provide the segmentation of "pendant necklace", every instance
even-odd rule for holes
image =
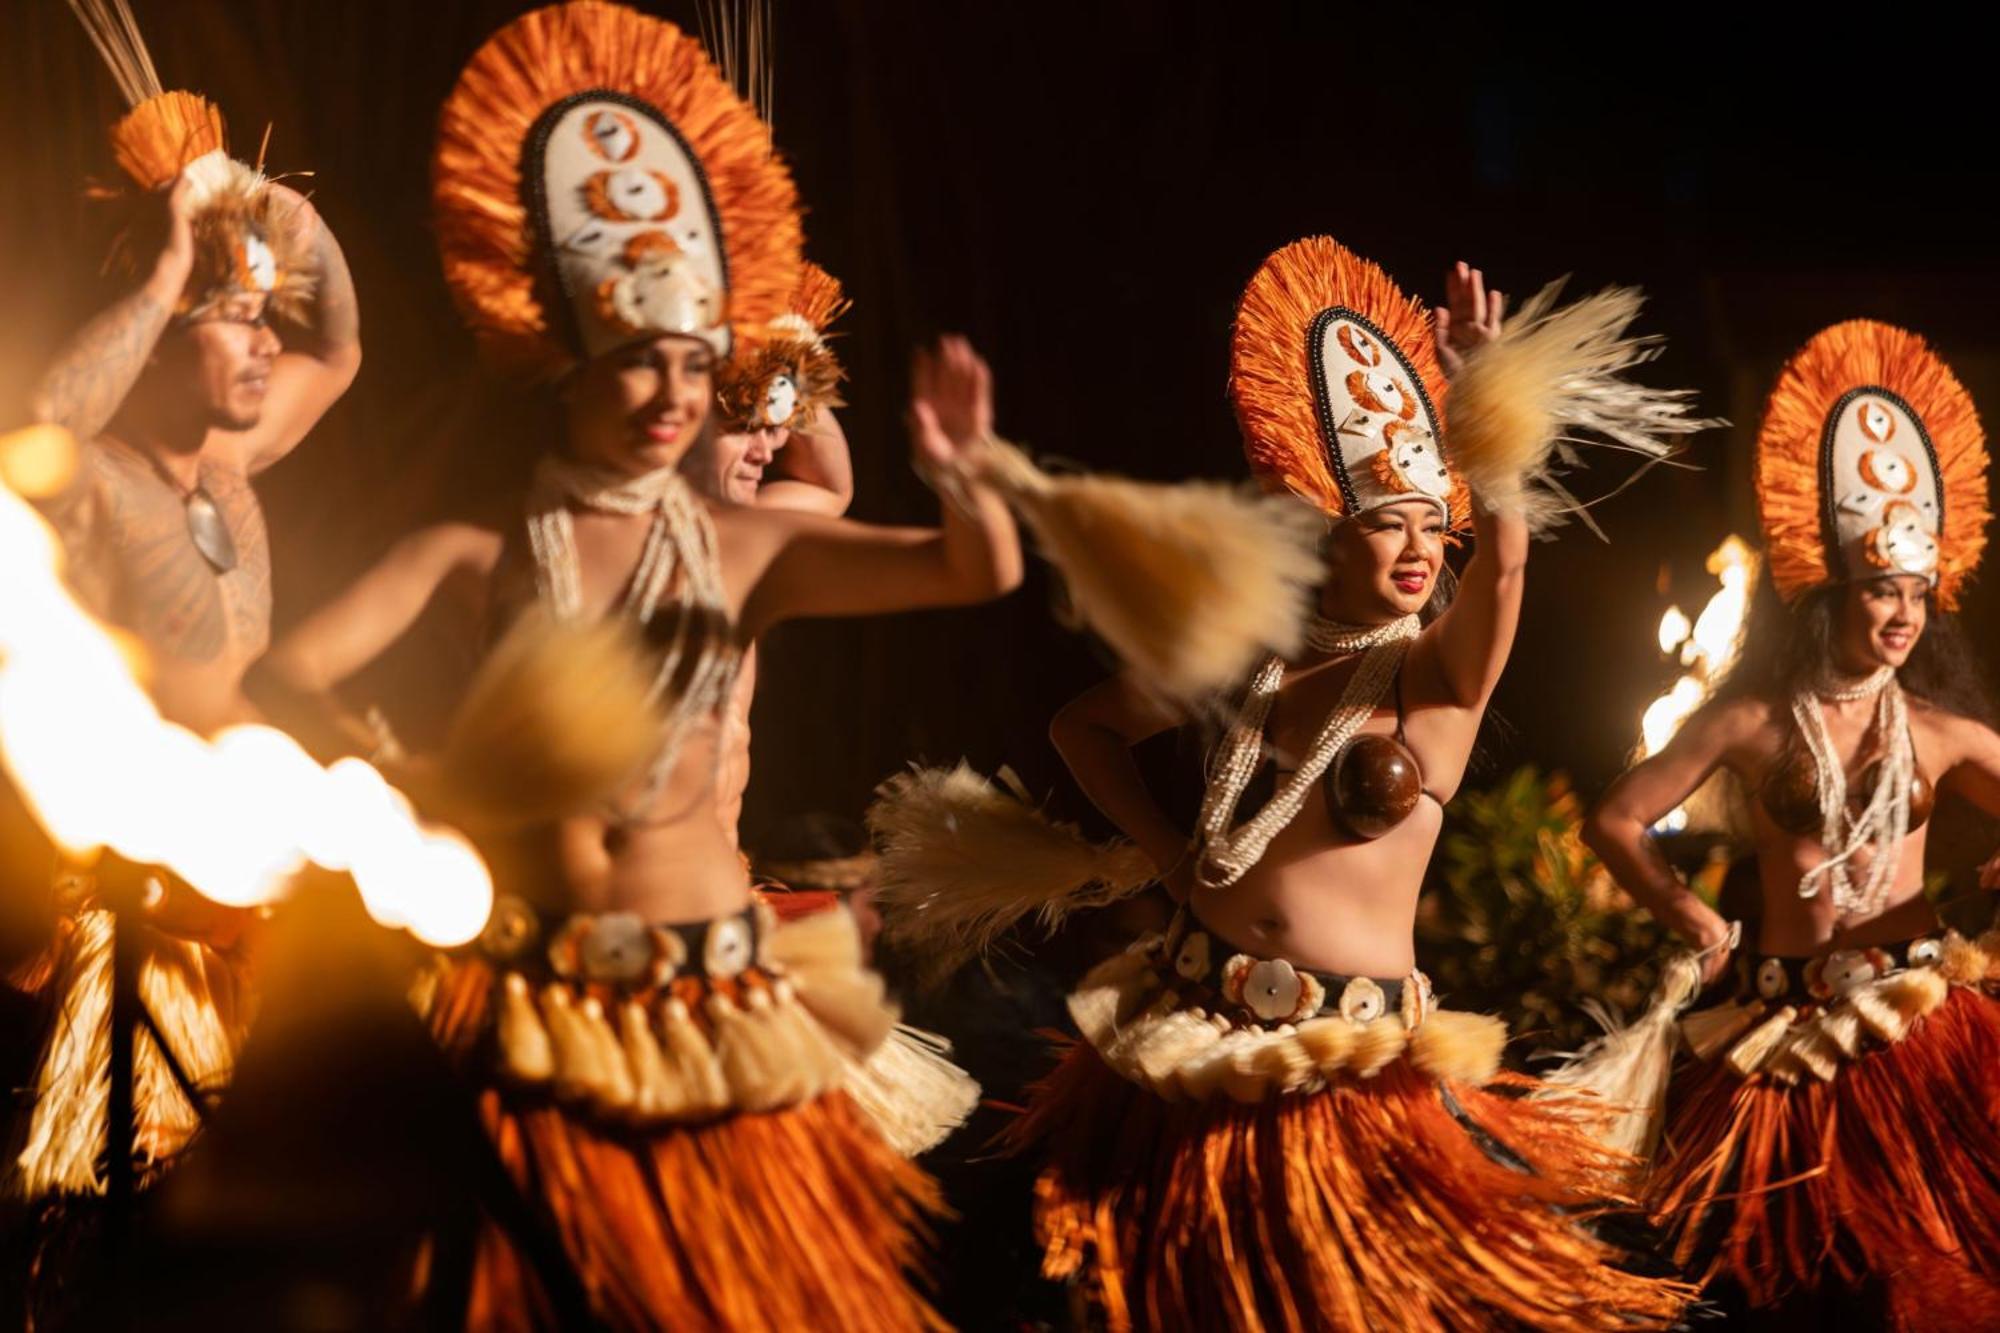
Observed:
[[[199,480],[191,487],[184,486],[151,451],[135,450],[146,458],[162,481],[175,491],[184,506],[189,534],[194,546],[217,574],[226,574],[237,568],[238,552],[226,520],[216,502]]]

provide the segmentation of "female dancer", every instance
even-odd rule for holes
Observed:
[[[1991,934],[1974,944],[1944,930],[1923,891],[1925,826],[1939,792],[1956,792],[1988,812],[2000,813],[2000,745],[1952,610],[1980,558],[1987,515],[1984,436],[1968,394],[1919,336],[1868,320],[1826,328],[1794,355],[1771,394],[1757,444],[1756,485],[1772,578],[1785,609],[1756,629],[1736,686],[1694,716],[1672,742],[1617,781],[1588,821],[1585,837],[1638,902],[1706,955],[1704,981],[1722,977],[1732,956],[1727,924],[1675,876],[1647,832],[1720,768],[1747,792],[1762,907],[1751,951],[1737,961],[1735,998],[1687,1017],[1681,1029],[1700,1067],[1674,1089],[1652,1200],[1672,1226],[1676,1257],[1704,1282],[1722,1280],[1755,1307],[1869,1294],[1897,1327],[1972,1326],[1993,1309],[2000,1276],[2000,1009],[1977,989],[2000,952]]]
[[[1004,508],[971,477],[937,530],[869,527],[813,514],[707,504],[691,493],[676,465],[712,421],[715,370],[735,339],[780,317],[799,277],[797,202],[761,121],[730,92],[691,37],[623,7],[586,0],[534,11],[505,26],[472,58],[444,110],[435,164],[437,222],[448,280],[484,348],[507,365],[559,376],[565,436],[541,461],[520,530],[445,527],[416,534],[276,650],[272,666],[293,688],[323,694],[382,652],[454,575],[470,575],[489,625],[499,628],[532,606],[559,620],[627,619],[655,643],[667,722],[643,778],[608,810],[558,819],[542,830],[478,948],[444,960],[428,1007],[435,1032],[482,1088],[482,1110],[504,1162],[556,1232],[599,1320],[621,1327],[909,1329],[936,1322],[905,1281],[918,1216],[935,1189],[864,1124],[838,1086],[845,1057],[881,1042],[893,1021],[844,911],[780,925],[754,906],[744,865],[715,817],[718,737],[741,649],[777,620],[976,602],[1008,591],[1021,577],[1019,542]],[[988,371],[965,342],[950,339],[917,362],[911,417],[918,467],[952,472],[991,428]],[[473,1322],[500,1326],[548,1314],[519,1250],[493,1231],[481,1238]]]
[[[1036,1212],[1049,1276],[1085,1278],[1113,1327],[1431,1329],[1519,1324],[1552,1330],[1667,1326],[1687,1300],[1682,1286],[1623,1273],[1573,1210],[1609,1196],[1614,1158],[1593,1148],[1574,1120],[1518,1095],[1528,1081],[1498,1072],[1504,1030],[1497,1019],[1437,1009],[1412,953],[1413,918],[1426,864],[1516,631],[1530,531],[1525,474],[1494,449],[1506,402],[1548,410],[1553,351],[1602,375],[1630,363],[1631,294],[1610,294],[1550,316],[1544,299],[1502,328],[1502,300],[1461,264],[1435,322],[1378,268],[1321,237],[1277,251],[1254,278],[1237,311],[1231,383],[1251,462],[1263,479],[1313,500],[1326,515],[1325,578],[1303,655],[1263,665],[1215,759],[1194,838],[1173,825],[1143,785],[1130,747],[1181,720],[1119,679],[1086,693],[1057,716],[1052,737],[1087,795],[1145,851],[1181,906],[1171,929],[1094,971],[1070,1004],[1085,1039],[1040,1090],[1013,1138],[1046,1154]],[[1623,439],[1690,430],[1672,398],[1618,386],[1648,403]],[[1477,544],[1453,592],[1445,545],[1469,525]],[[1268,756],[1277,788],[1259,809],[1239,813],[1245,790]],[[1444,373],[1463,364],[1445,434]],[[1545,450],[1553,427],[1546,417],[1531,433]],[[1589,415],[1557,406],[1556,426]]]

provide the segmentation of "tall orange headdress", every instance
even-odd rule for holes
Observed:
[[[112,127],[109,137],[118,165],[141,191],[162,190],[186,173],[193,193],[195,260],[175,311],[186,319],[238,293],[268,294],[270,307],[283,316],[296,317],[310,298],[314,271],[293,205],[270,190],[262,169],[229,157],[224,117],[214,105],[196,93],[163,89],[125,0],[72,0],[72,4],[132,109]],[[112,263],[133,271],[142,261],[121,238]]]
[[[1238,303],[1232,341],[1230,388],[1249,461],[1263,482],[1307,498],[1332,518],[1349,517],[1407,499],[1427,499],[1441,508],[1454,531],[1469,520],[1466,486],[1449,468],[1443,446],[1444,377],[1434,349],[1430,311],[1404,294],[1383,270],[1327,237],[1309,237],[1278,250],[1263,263]]]
[[[1812,588],[1844,580],[1896,573],[1919,574],[1932,581],[1940,607],[1951,610],[1982,555],[1988,518],[1985,436],[1969,394],[1920,336],[1876,321],[1854,320],[1829,327],[1813,337],[1785,364],[1767,402],[1756,450],[1756,490],[1773,579],[1788,602]]]
[[[756,112],[730,89],[695,39],[670,24],[602,0],[573,0],[523,14],[490,37],[469,62],[443,109],[433,166],[433,200],[445,273],[461,311],[489,355],[506,369],[548,376],[635,339],[672,333],[700,338],[726,358],[737,336],[752,336],[782,314],[799,280],[800,226],[795,188]]]
[[[786,312],[743,343],[716,383],[723,429],[737,431],[769,427],[809,428],[821,412],[843,406],[838,389],[846,374],[831,348],[827,328],[850,307],[839,282],[814,263],[804,263],[800,282]]]

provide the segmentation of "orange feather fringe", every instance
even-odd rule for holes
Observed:
[[[846,296],[840,282],[818,264],[807,261],[802,263],[799,280],[790,302],[790,311],[802,318],[815,329],[823,332],[851,308],[852,302]]]
[[[1321,311],[1337,305],[1355,310],[1381,329],[1416,370],[1442,424],[1447,384],[1436,356],[1430,310],[1401,291],[1383,269],[1323,235],[1299,240],[1273,253],[1253,277],[1238,303],[1232,338],[1230,389],[1250,465],[1263,482],[1305,497],[1330,516],[1342,516],[1344,505],[1321,430],[1309,368],[1317,349],[1308,346],[1311,322]],[[1469,495],[1462,480],[1454,477],[1450,506],[1455,531],[1469,523]]]
[[[697,1330],[930,1330],[944,1326],[905,1275],[919,1261],[925,1218],[943,1211],[936,1185],[868,1128],[844,1094],[835,1093],[776,1113],[746,1114],[644,1134],[604,1129],[548,1098],[489,1087],[480,1094],[484,1122],[514,1183],[545,1210],[601,1321],[613,1328]],[[527,1265],[500,1231],[488,1225],[478,1242],[469,1325],[480,1329],[545,1328],[551,1315]],[[447,1052],[471,1070],[492,1023],[493,970],[476,960],[450,963],[431,1009],[432,1028]]]
[[[317,269],[291,203],[268,191],[262,169],[233,161],[208,179],[209,194],[192,221],[196,256],[177,308],[183,312],[216,292],[250,289],[244,250],[245,234],[255,231],[273,251],[278,277],[270,298],[272,308],[285,319],[301,320],[317,288]],[[186,167],[212,152],[227,152],[226,122],[218,107],[197,94],[173,89],[145,99],[112,127],[109,136],[117,164],[142,191],[153,191],[170,185]],[[132,253],[129,231],[116,239],[106,267],[135,278],[152,256]],[[117,200],[126,192],[100,189],[99,195]]]
[[[212,151],[226,150],[226,125],[221,111],[205,98],[189,92],[174,90],[161,93],[140,103],[114,125],[109,135],[118,165],[141,189],[152,190],[171,184],[186,166]]]
[[[1844,576],[1829,567],[1822,526],[1819,453],[1827,415],[1842,394],[1861,385],[1881,385],[1905,399],[1923,423],[1937,455],[1944,506],[1937,597],[1942,609],[1956,609],[1962,586],[1978,567],[1989,517],[1984,434],[1972,399],[1952,372],[1920,336],[1876,321],[1854,320],[1828,327],[1809,340],[1783,368],[1767,402],[1757,444],[1755,474],[1757,496],[1773,580],[1786,601]]]
[[[795,186],[773,149],[768,128],[718,73],[697,40],[670,24],[603,0],[576,0],[527,12],[495,33],[473,56],[444,106],[433,161],[433,207],[445,274],[463,316],[488,355],[502,368],[525,374],[557,375],[575,360],[548,319],[521,174],[521,149],[535,121],[550,104],[578,92],[605,87],[637,97],[665,115],[681,133],[709,180],[727,259],[730,319],[738,336],[749,336],[784,311],[799,278],[801,230]]]
[[[828,327],[852,306],[837,279],[810,261],[802,263],[801,278],[786,313],[798,317],[814,332],[810,337],[791,320],[760,332],[755,341],[738,342],[734,357],[716,374],[717,413],[725,431],[747,430],[772,379],[778,374],[790,374],[799,393],[792,428],[809,430],[822,412],[846,406],[838,391],[847,374],[823,336]]]
[[[1677,1088],[1663,1156],[1652,1186],[1652,1206],[1671,1231],[1675,1260],[1702,1281],[1731,1280],[1755,1306],[1771,1306],[1796,1295],[1884,1288],[1891,1326],[1900,1329],[1971,1327],[2000,1309],[2000,1002],[1956,987],[1944,1006],[1922,1019],[1905,1039],[1844,1066],[1829,1084],[1807,1079],[1791,1087],[1760,1077],[1740,1079],[1717,1059]]]
[[[1036,1217],[1047,1277],[1084,1280],[1109,1329],[1442,1330],[1516,1325],[1547,1330],[1645,1329],[1669,1327],[1693,1294],[1683,1283],[1632,1275],[1614,1267],[1618,1252],[1586,1231],[1576,1215],[1614,1198],[1622,1160],[1590,1143],[1577,1119],[1516,1095],[1534,1081],[1507,1074],[1486,1089],[1436,1082],[1399,1060],[1369,1080],[1338,1079],[1323,1091],[1258,1102],[1168,1103],[1119,1077],[1088,1047],[1078,1046],[1034,1093],[1032,1106],[1005,1136],[1012,1146],[1048,1154],[1036,1188]],[[1528,1173],[1495,1161],[1447,1106],[1446,1090],[1475,1125],[1529,1165]]]

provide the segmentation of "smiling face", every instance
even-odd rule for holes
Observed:
[[[578,458],[629,476],[639,476],[678,465],[695,444],[710,413],[715,355],[706,343],[690,337],[670,336],[631,343],[584,363],[566,383],[563,392],[570,450]]]
[[[698,439],[681,466],[691,485],[713,498],[739,505],[754,504],[766,469],[789,439],[789,430],[782,427],[770,427],[738,432],[708,432]]]
[[[267,296],[261,292],[230,295],[205,308],[202,313],[178,326],[160,341],[154,367],[161,382],[186,386],[202,419],[213,428],[236,431],[251,429],[260,419],[273,367],[282,345],[267,321]]]
[[[1413,500],[1387,505],[1335,525],[1327,542],[1328,581],[1322,592],[1322,610],[1332,619],[1353,624],[1379,624],[1421,611],[1434,592],[1444,561],[1445,520],[1437,504]]]
[[[1918,575],[1895,575],[1854,581],[1844,586],[1837,614],[1835,648],[1840,668],[1851,675],[1865,675],[1885,666],[1900,668],[1907,662],[1927,624],[1929,581]]]

